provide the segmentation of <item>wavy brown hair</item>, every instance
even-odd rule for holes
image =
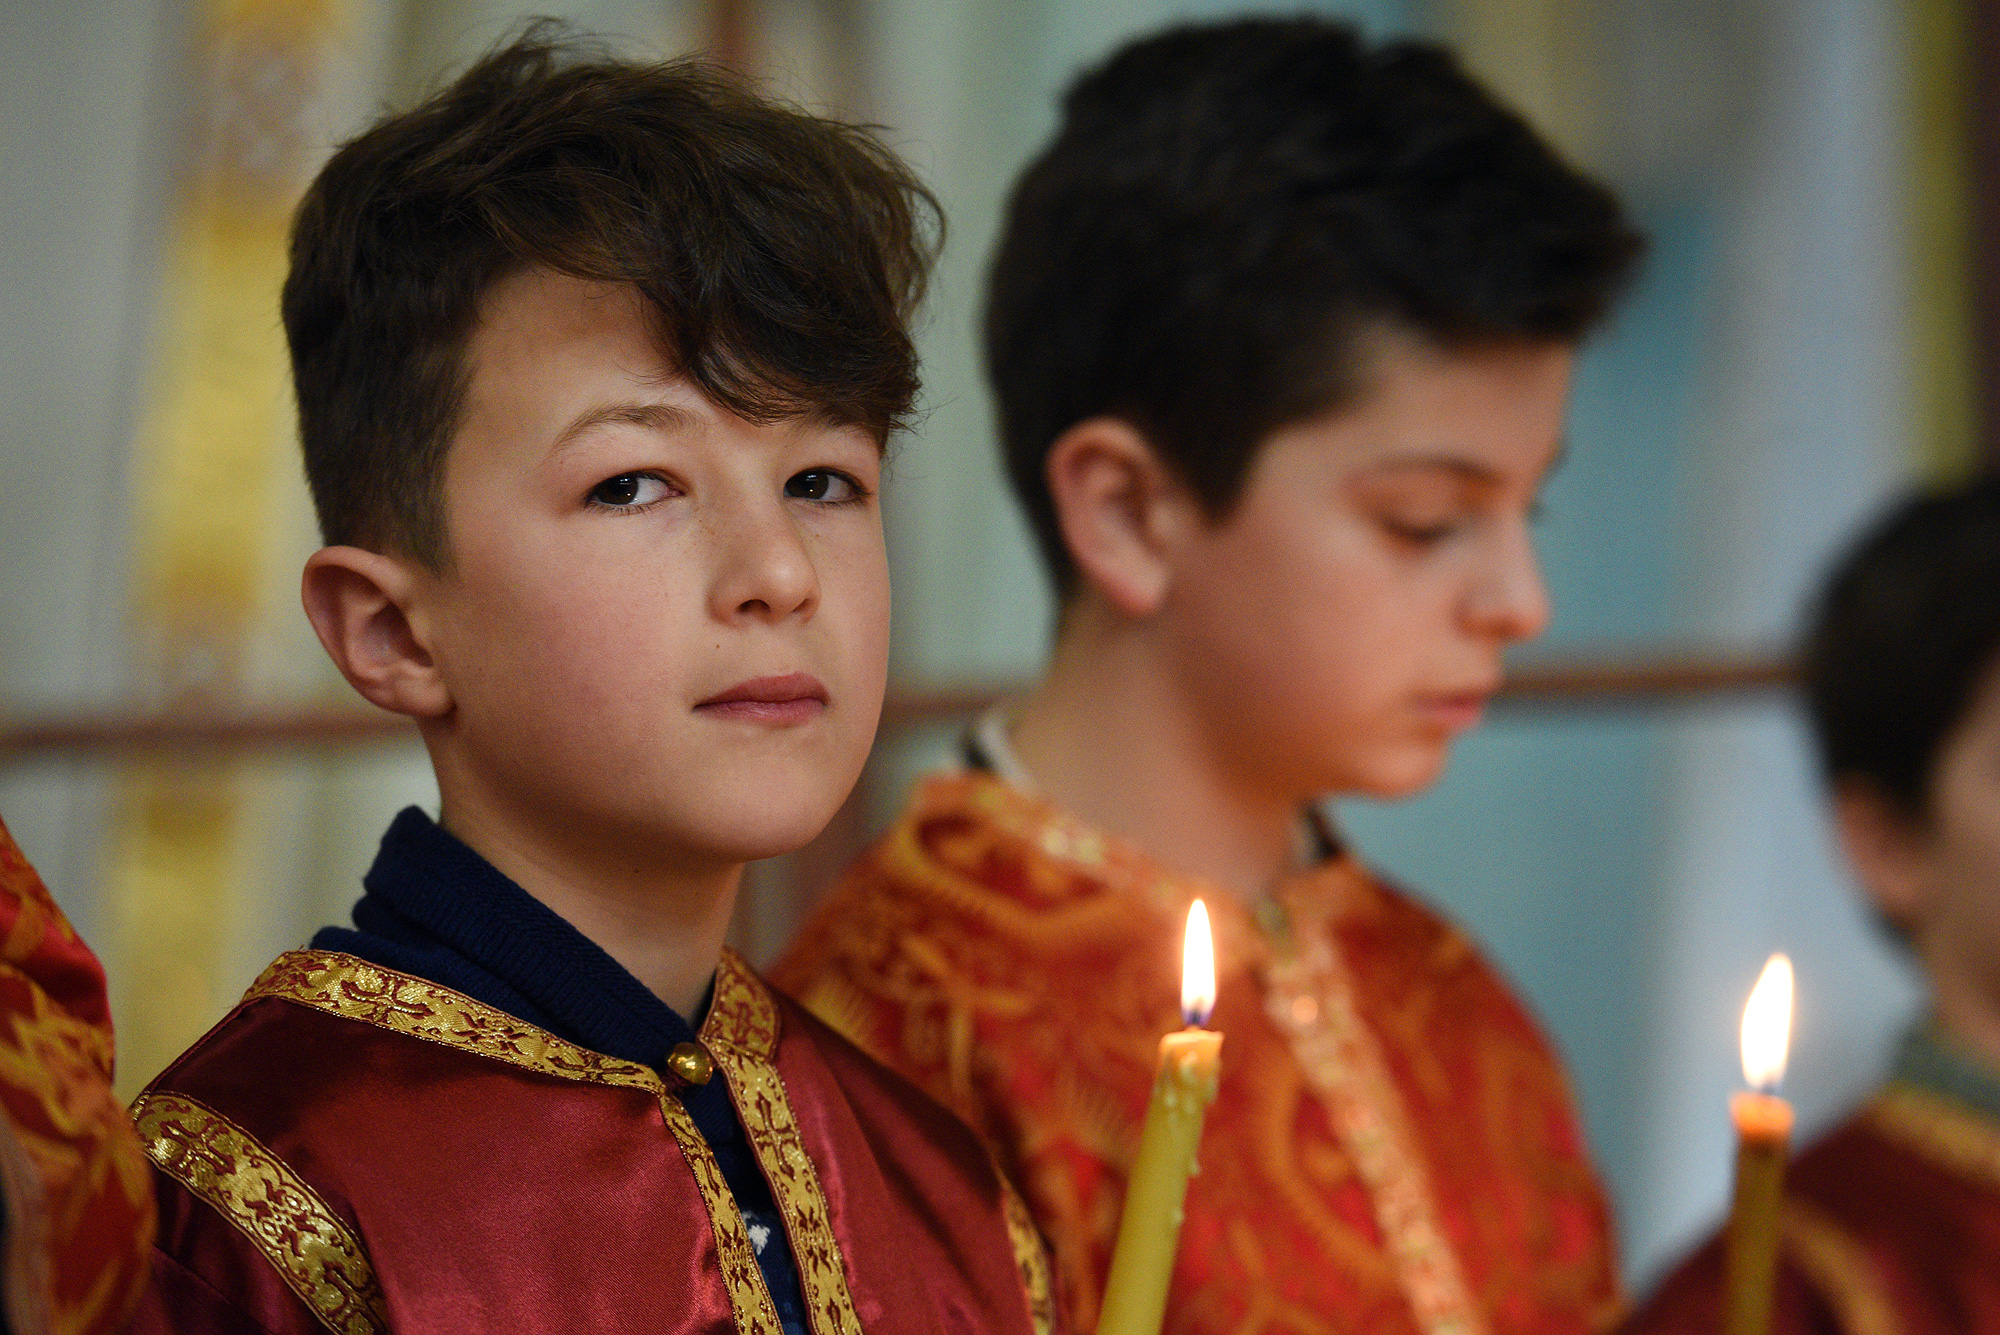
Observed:
[[[465,350],[484,294],[505,274],[532,267],[635,288],[651,307],[661,348],[675,367],[719,405],[753,422],[805,415],[869,430],[881,441],[907,418],[919,385],[909,321],[921,298],[943,229],[939,206],[906,166],[867,131],[767,101],[698,60],[642,63],[614,59],[543,22],[485,57],[415,108],[384,118],[336,152],[307,192],[295,219],[282,311],[292,359],[305,464],[325,542],[398,552],[440,569],[449,563],[442,499],[445,454],[458,424],[467,377]]]

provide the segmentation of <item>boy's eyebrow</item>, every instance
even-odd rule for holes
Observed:
[[[1395,456],[1377,460],[1361,471],[1374,474],[1431,470],[1441,470],[1455,474],[1467,481],[1488,482],[1496,480],[1497,476],[1492,469],[1476,461],[1455,456],[1441,455],[1426,455]]]
[[[1453,473],[1469,482],[1492,483],[1499,481],[1498,472],[1479,461],[1451,454],[1420,454],[1387,457],[1376,461],[1365,468],[1364,472],[1375,473],[1437,469]],[[1560,441],[1554,454],[1541,476],[1543,484],[1565,463],[1569,453],[1569,441],[1566,437]]]
[[[597,406],[582,413],[559,433],[549,448],[549,457],[553,459],[572,447],[583,436],[604,425],[629,425],[660,432],[691,432],[699,428],[699,419],[692,413],[675,405],[659,403],[624,402]]]

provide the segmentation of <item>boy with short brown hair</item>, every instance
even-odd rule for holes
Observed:
[[[303,601],[324,647],[361,695],[418,721],[443,796],[440,820],[406,809],[388,831],[349,929],[330,928],[270,966],[236,1010],[153,1083],[134,1107],[162,1200],[156,1280],[139,1328],[193,1331],[748,1331],[772,1335],[1047,1329],[1040,1252],[982,1146],[958,1122],[770,989],[722,944],[743,863],[798,847],[841,805],[871,745],[884,685],[889,595],[878,501],[883,444],[917,388],[907,321],[931,261],[935,204],[901,164],[863,132],[762,101],[697,64],[639,65],[576,53],[535,32],[487,58],[414,110],[386,118],[335,154],[300,207],[284,301],[308,472],[328,545],[306,564]]]
[[[1610,1319],[1618,1301],[1607,1215],[1557,1061],[1503,981],[1448,922],[1366,870],[1309,811],[1329,794],[1404,795],[1428,785],[1500,682],[1502,650],[1539,632],[1548,614],[1528,530],[1537,492],[1560,451],[1572,357],[1628,275],[1640,242],[1608,192],[1567,165],[1434,45],[1371,45],[1340,23],[1299,18],[1185,27],[1133,43],[1071,88],[1057,137],[1016,186],[989,286],[985,344],[1007,464],[1062,601],[1055,654],[1038,684],[973,730],[966,771],[927,782],[773,973],[821,1015],[950,1104],[991,1138],[1053,1245],[1064,1309],[1080,1331],[1093,1327],[1161,1031],[1178,1027],[1179,937],[1188,901],[1203,895],[1217,921],[1224,1073],[1188,1196],[1167,1331],[1589,1332]]]

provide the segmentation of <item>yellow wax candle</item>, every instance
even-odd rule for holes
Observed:
[[[1206,1112],[1216,1095],[1222,1034],[1201,1028],[1214,1006],[1215,990],[1212,943],[1205,905],[1197,899],[1190,910],[1184,948],[1182,1006],[1189,1027],[1161,1038],[1157,1074],[1127,1190],[1096,1335],[1159,1335],[1178,1243],[1187,1181],[1193,1172]]]
[[[1778,1247],[1782,1192],[1793,1114],[1790,1104],[1768,1092],[1743,1092],[1732,1097],[1731,1112],[1738,1139],[1733,1200],[1727,1237],[1724,1335],[1768,1335]],[[1758,1091],[1774,1089],[1782,1077],[1788,1048],[1793,986],[1791,963],[1783,954],[1771,956],[1746,1006],[1741,1039],[1745,1078]]]

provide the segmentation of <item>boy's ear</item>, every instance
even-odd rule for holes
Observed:
[[[381,708],[420,719],[439,717],[451,710],[452,699],[430,652],[426,630],[416,611],[417,579],[406,564],[391,557],[350,546],[332,546],[316,552],[307,562],[302,577],[302,600],[307,615],[327,653],[357,692]]]
[[[1852,777],[1838,780],[1833,793],[1835,824],[1841,842],[1867,895],[1884,919],[1911,934],[1929,912],[1931,895],[1922,825],[1871,781]]]
[[[1201,518],[1196,502],[1137,429],[1116,417],[1092,417],[1070,427],[1052,445],[1045,460],[1046,479],[1068,550],[1083,577],[1125,615],[1142,618],[1157,610],[1169,592],[1175,552]]]

